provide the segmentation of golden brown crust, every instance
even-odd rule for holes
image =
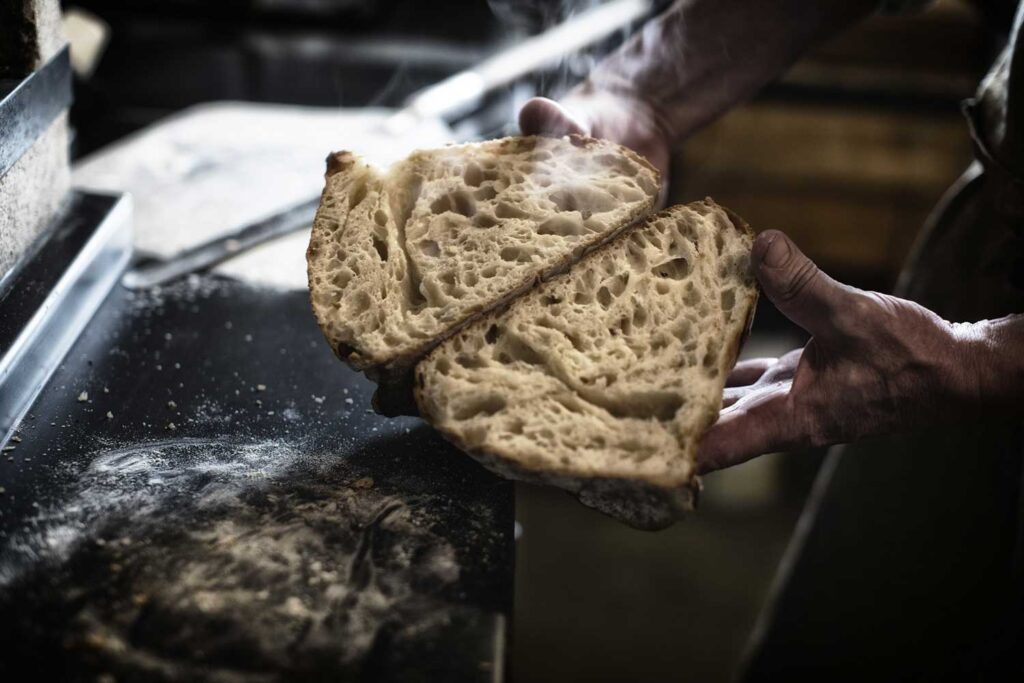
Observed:
[[[434,423],[434,427],[447,440],[491,471],[503,477],[523,482],[554,486],[574,494],[583,504],[596,509],[634,528],[652,531],[666,528],[695,510],[702,484],[699,477],[694,475],[687,481],[674,486],[656,484],[642,478],[582,476],[527,467],[505,455],[470,446],[455,433]],[[418,385],[416,395],[419,402],[420,390]],[[417,373],[417,386],[420,381]]]
[[[736,363],[739,355],[750,334],[753,324],[756,308],[760,293],[760,288],[755,278],[754,281],[755,293],[745,313],[745,321],[742,335],[732,343],[730,353],[726,354],[727,362],[722,371],[728,373]],[[703,200],[722,210],[736,229],[751,238],[755,238],[755,233],[749,224],[740,216],[726,207],[716,204],[709,196]]]
[[[329,154],[326,160],[326,167],[325,178],[329,178],[336,174],[347,170],[356,164],[357,158],[350,151],[340,151]]]

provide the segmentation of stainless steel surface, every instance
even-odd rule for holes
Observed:
[[[65,48],[39,70],[20,80],[0,79],[0,177],[6,174],[52,123],[71,103],[71,73],[68,49]]]
[[[319,200],[317,198],[299,204],[256,223],[244,227],[237,231],[186,250],[166,261],[159,261],[143,264],[127,272],[122,279],[122,284],[131,289],[143,289],[173,281],[188,274],[205,270],[268,241],[311,226]]]
[[[4,277],[19,266],[44,232],[66,196],[69,186],[67,109],[71,101],[71,76],[68,51],[66,47],[25,77],[0,78],[0,277]],[[47,53],[40,46],[30,60],[34,64]],[[31,13],[33,2],[24,8]],[[31,22],[31,16],[25,14],[25,20]],[[38,3],[34,9],[43,9]]]
[[[76,194],[43,248],[21,269],[3,282],[0,288],[0,444],[6,444],[12,432],[81,332],[117,281],[128,261],[131,251],[131,203],[128,197]]]

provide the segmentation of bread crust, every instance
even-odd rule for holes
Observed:
[[[505,478],[560,488],[574,495],[582,504],[600,511],[636,529],[651,531],[665,529],[695,510],[702,487],[701,479],[695,475],[688,481],[676,486],[662,486],[641,478],[580,476],[527,467],[501,454],[470,446],[456,434],[439,426],[434,425],[444,438],[476,460],[487,469]]]
[[[748,309],[745,313],[745,323],[743,327],[743,333],[731,343],[730,352],[724,356],[728,359],[719,370],[724,373],[728,373],[737,362],[739,355],[749,336],[752,328],[757,305],[760,294],[760,285],[751,273],[755,288],[754,295],[748,305]],[[714,202],[710,197],[705,197],[704,203],[721,210],[728,218],[736,230],[752,238],[756,235],[750,225],[741,217],[729,209]]]

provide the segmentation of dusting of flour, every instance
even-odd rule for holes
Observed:
[[[407,499],[386,490],[342,459],[303,452],[299,447],[272,441],[239,444],[224,440],[184,440],[140,444],[96,454],[86,472],[76,472],[74,491],[59,505],[41,509],[0,551],[6,557],[0,579],[0,610],[27,606],[55,621],[38,625],[40,632],[61,631],[61,647],[89,670],[127,680],[276,680],[358,672],[383,637],[393,646],[437,633],[466,618],[466,608],[449,598],[461,572],[454,547],[440,534],[429,494]]]

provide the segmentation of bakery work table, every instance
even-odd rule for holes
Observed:
[[[512,601],[513,488],[461,454],[417,419],[387,420],[368,411],[373,385],[335,359],[317,328],[304,290],[196,273],[167,287],[132,291],[116,285],[2,448],[0,475],[0,637],[0,679],[28,669],[43,680],[94,680],[106,674],[117,680],[500,680],[505,668],[506,628]],[[159,206],[152,196],[139,197],[138,177],[133,178],[141,239],[155,240],[155,211],[162,210],[165,230],[204,224],[202,193],[219,188],[217,155],[208,149],[200,167],[180,140],[168,145],[176,151],[175,193]],[[92,165],[96,176],[116,185],[118,164],[135,153],[129,144],[105,167]],[[298,239],[281,241],[287,254],[277,257],[271,244],[262,258],[291,260]],[[249,190],[264,194],[274,182],[263,179]],[[258,152],[252,150],[246,172],[256,174]],[[280,167],[281,156],[263,152],[267,165]],[[229,213],[223,200],[211,201],[212,208]],[[318,170],[302,177],[317,183]],[[175,202],[190,212],[169,211]]]
[[[367,412],[372,387],[334,358],[309,314],[303,293],[261,290],[222,278],[197,276],[163,291],[137,293],[115,290],[38,399],[0,462],[0,609],[5,615],[0,631],[5,648],[0,671],[31,668],[71,680],[107,672],[131,680],[161,675],[187,679],[220,673],[239,677],[357,674],[373,679],[404,680],[434,671],[433,680],[489,680],[502,662],[504,623],[511,601],[512,488],[464,457],[416,419],[387,420]]]

